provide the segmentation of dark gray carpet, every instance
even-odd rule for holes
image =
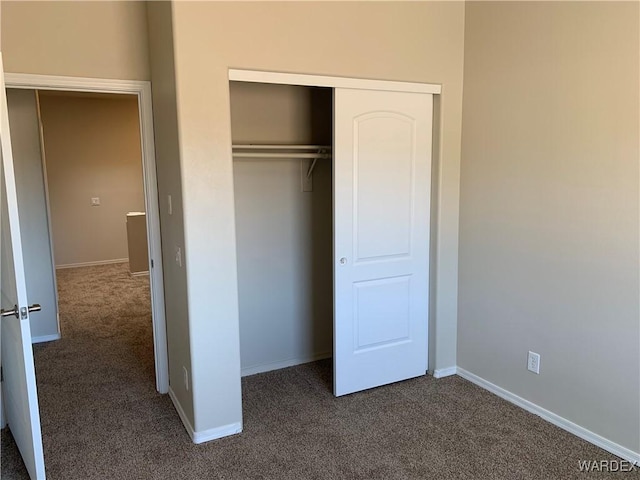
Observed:
[[[243,378],[244,433],[198,446],[191,443],[168,397],[155,393],[148,281],[146,277],[130,278],[124,265],[63,270],[58,273],[63,340],[35,347],[45,458],[49,480],[136,479],[363,479],[525,479],[640,478],[640,473],[580,473],[577,461],[616,458],[457,377],[436,380],[429,376],[336,399],[331,395],[331,362],[325,361]],[[28,478],[8,429],[2,431],[2,480]]]

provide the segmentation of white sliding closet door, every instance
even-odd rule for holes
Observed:
[[[427,358],[431,146],[432,142],[432,114],[433,98],[431,94],[335,88],[334,102],[334,335],[334,394],[338,396],[426,374]]]

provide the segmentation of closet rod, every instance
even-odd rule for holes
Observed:
[[[330,159],[331,155],[327,153],[307,153],[303,152],[295,153],[270,153],[248,152],[233,152],[233,157],[236,158],[292,158],[301,159],[305,158],[314,159]]]
[[[267,149],[282,150],[318,150],[322,149],[327,150],[331,150],[331,146],[313,145],[290,145],[286,144],[280,145],[268,144],[270,145],[250,144],[234,144],[232,149],[244,149],[248,150],[252,149],[269,150]]]

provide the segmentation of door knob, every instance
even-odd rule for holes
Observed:
[[[0,312],[0,316],[3,318],[7,317],[14,316],[19,319],[19,310],[16,304],[15,306],[14,304],[14,308],[10,310],[1,309]]]
[[[27,317],[27,312],[41,311],[41,304],[34,304],[28,307],[19,309],[17,305],[14,305],[13,309],[9,310],[0,309],[0,317],[4,318],[5,317],[15,316],[17,318],[23,318],[23,319]]]
[[[345,265],[347,262],[347,258],[345,257],[341,257],[343,258],[340,258],[339,262],[341,265]]]

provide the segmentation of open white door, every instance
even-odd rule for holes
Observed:
[[[35,373],[29,319],[29,312],[23,263],[17,200],[8,116],[2,57],[0,52],[0,112],[1,178],[0,219],[1,223],[0,256],[0,278],[2,317],[0,321],[2,381],[2,408],[4,408],[5,419],[19,449],[31,479],[45,479],[45,471]]]
[[[433,98],[431,94],[336,88],[334,99],[334,360],[334,394],[338,396],[422,375],[427,371],[427,337],[428,325],[430,192]]]

